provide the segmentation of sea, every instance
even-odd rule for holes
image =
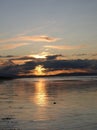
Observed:
[[[0,80],[0,130],[97,130],[97,76],[74,76],[62,77],[57,77],[35,78],[22,78],[10,80]]]

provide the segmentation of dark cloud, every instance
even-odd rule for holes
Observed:
[[[22,66],[25,66],[27,70],[33,69],[38,65],[42,65],[45,69],[46,67],[47,71],[61,70],[78,69],[87,70],[93,72],[97,72],[97,60],[58,60],[54,59],[56,60],[52,60],[38,61],[36,62],[32,61],[28,62]]]
[[[33,70],[38,64],[37,63],[33,61],[28,61],[30,62],[26,62],[25,64],[19,66],[21,67],[25,70]]]
[[[11,60],[35,60],[35,58],[34,57],[24,56],[22,57],[14,58]]]
[[[0,76],[15,76],[19,74],[19,72],[23,72],[22,71],[18,65],[5,65],[7,66],[0,67]]]
[[[54,60],[58,58],[63,57],[62,55],[49,55],[51,56],[46,56],[46,59],[49,60]]]
[[[59,70],[64,69],[81,69],[94,68],[95,66],[95,69],[97,65],[97,61],[93,60],[53,60],[49,61],[45,61],[41,63],[44,67],[49,69],[56,70],[61,69]]]
[[[0,58],[12,58],[17,56],[12,55],[8,55],[4,56],[0,55]]]
[[[9,58],[16,57],[13,55],[8,55],[5,57]]]
[[[89,74],[90,73],[97,73],[97,60],[65,60],[57,59],[57,57],[61,57],[63,55],[54,55],[50,56],[47,56],[45,60],[33,60],[33,58],[32,56],[30,60],[32,60],[24,63],[25,64],[17,65],[12,62],[12,60],[9,60],[3,64],[0,68],[0,76],[7,75],[19,75],[21,73],[25,75],[30,73],[29,72],[34,70],[36,66],[41,65],[45,68],[47,72],[51,71],[64,70],[72,70],[76,69],[87,70]],[[30,57],[21,57],[20,60],[26,60]]]

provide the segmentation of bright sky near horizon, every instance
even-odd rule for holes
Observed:
[[[95,55],[97,51],[97,1],[95,0],[0,0],[0,55],[22,55],[41,54],[45,53],[50,54],[74,55],[80,55],[85,54],[87,59],[88,58],[87,54],[90,55],[90,54]]]

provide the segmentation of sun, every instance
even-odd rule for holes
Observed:
[[[41,55],[35,54],[37,55],[30,55],[28,56],[33,57],[37,59],[45,59],[46,57],[46,55]]]
[[[34,74],[37,75],[41,75],[39,76],[44,75],[45,75],[45,71],[46,69],[41,65],[39,65],[35,67]]]

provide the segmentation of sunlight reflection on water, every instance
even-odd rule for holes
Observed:
[[[58,78],[54,78],[46,79],[48,78],[26,79],[18,79],[7,81],[0,81],[0,130],[11,130],[15,129],[28,130],[50,130],[48,129],[55,130],[92,130],[97,129],[97,80],[92,79],[92,77],[83,80],[83,78],[79,80],[75,77],[76,80],[73,79],[67,80],[63,77],[56,77]],[[53,103],[56,102],[55,104]]]
[[[45,88],[46,84],[46,81],[43,79],[39,79],[39,81],[35,83],[35,91],[34,102],[40,106],[46,106],[47,104],[47,99],[46,86]],[[33,97],[32,98],[33,100]]]

